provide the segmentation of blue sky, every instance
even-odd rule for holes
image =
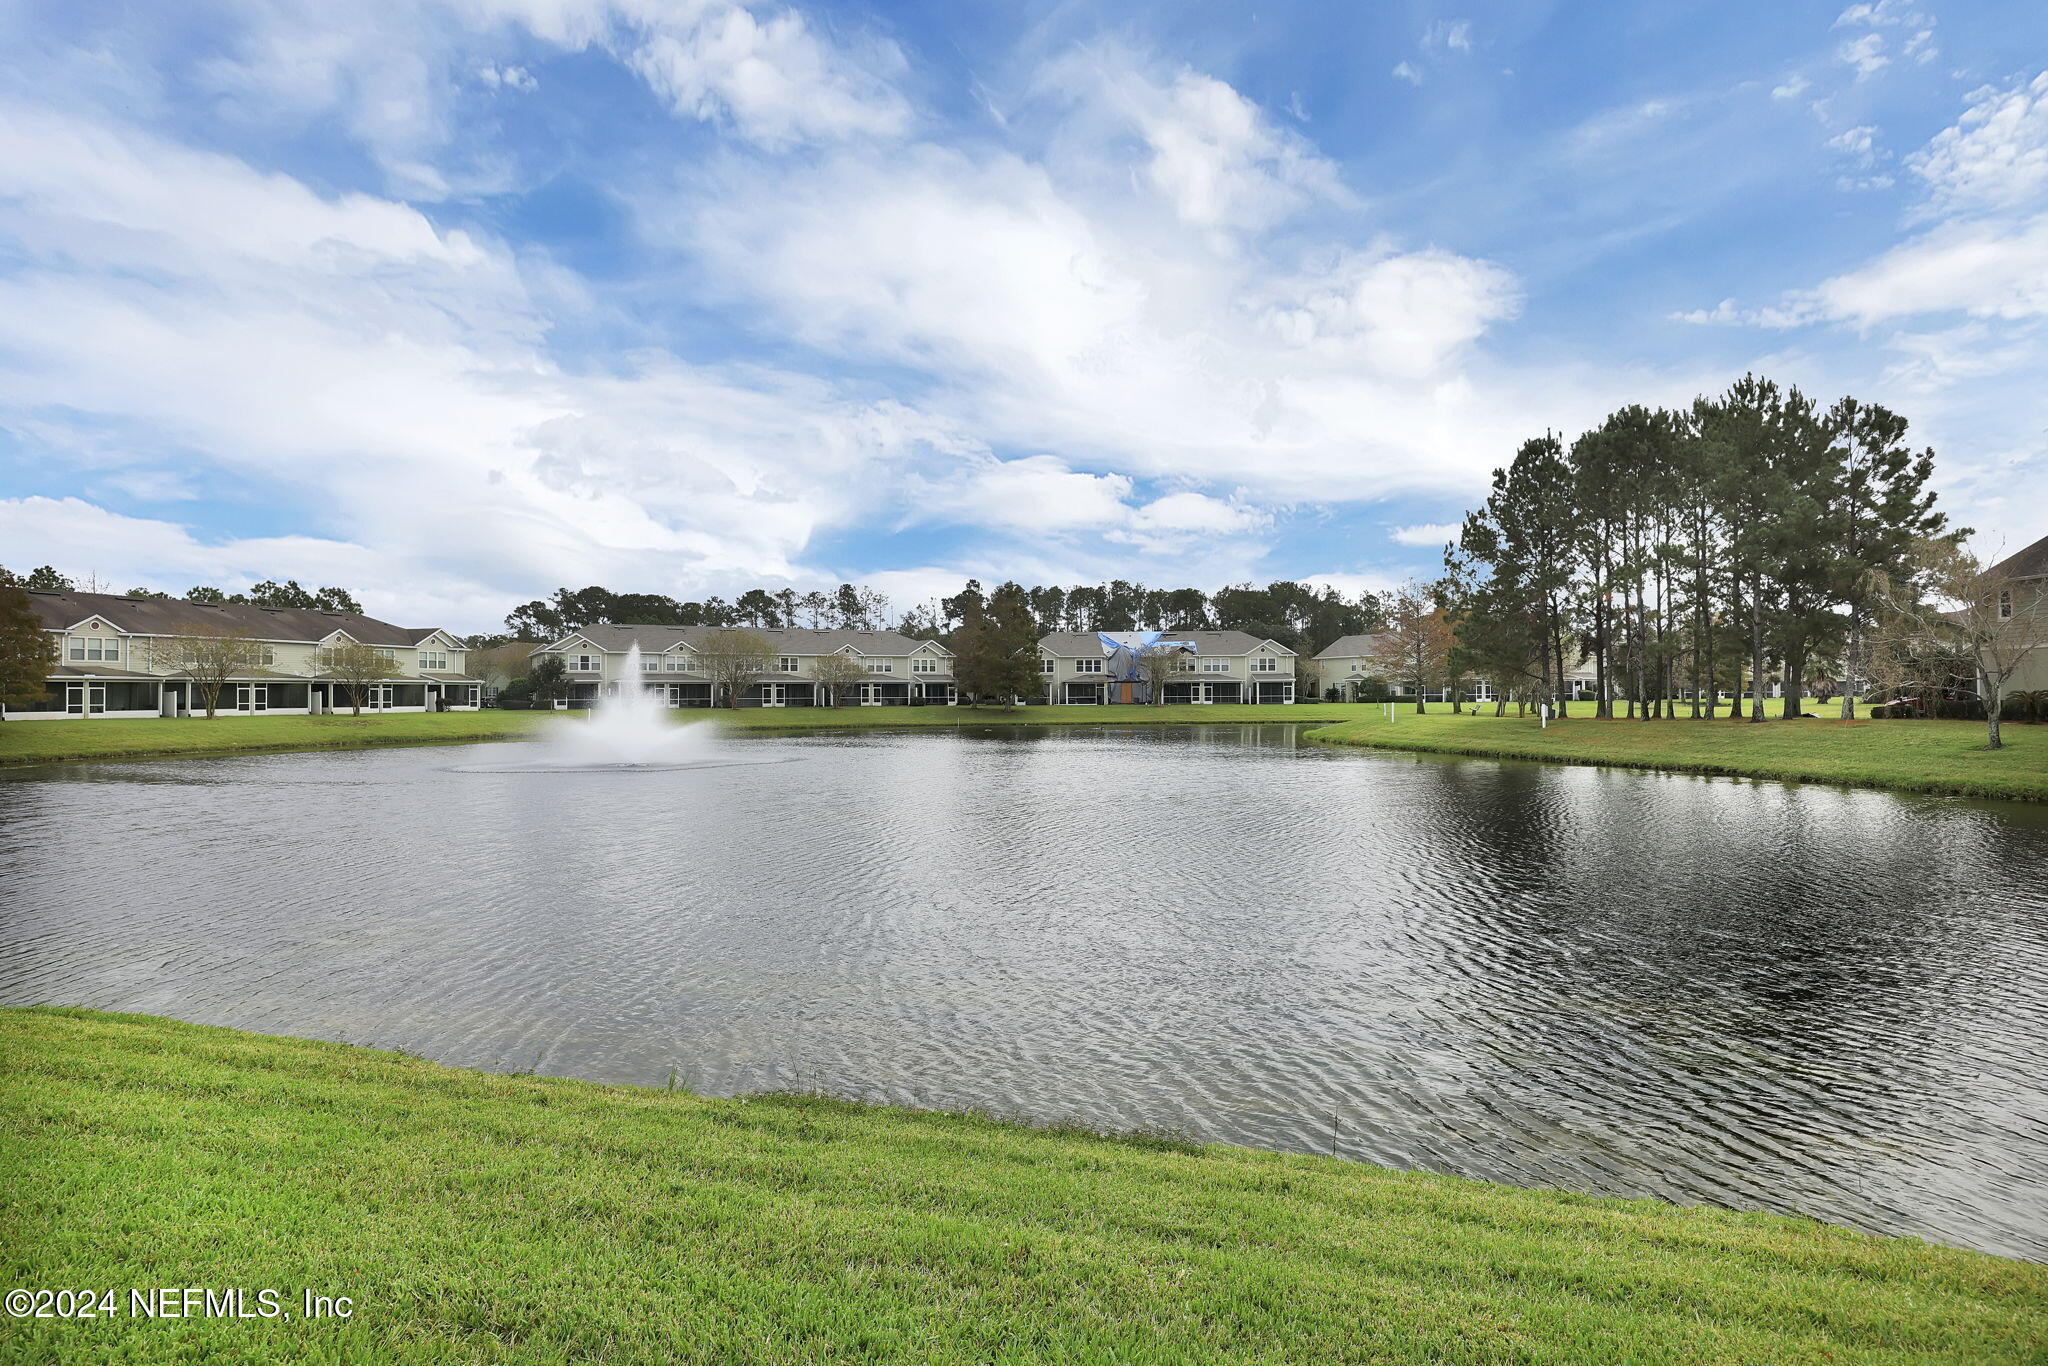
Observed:
[[[1441,536],[1525,436],[1584,427],[1621,402],[1682,403],[1754,366],[1829,400],[1844,392],[1897,407],[1939,453],[1945,501],[1991,551],[2039,537],[2048,438],[2048,7],[2035,3],[1678,4],[743,5],[724,0],[302,0],[297,3],[0,4],[0,562],[171,590],[276,577],[347,584],[380,613],[474,629],[561,583],[699,595],[761,585],[875,582],[904,607],[971,577],[1205,585],[1288,576],[1378,587],[1436,566]]]

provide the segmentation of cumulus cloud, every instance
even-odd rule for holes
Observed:
[[[1398,545],[1437,548],[1457,539],[1462,529],[1458,523],[1436,523],[1395,527],[1389,535]]]
[[[387,192],[339,190],[190,143],[68,94],[0,104],[0,237],[11,256],[0,297],[0,419],[47,457],[80,465],[110,495],[173,505],[176,520],[121,519],[80,500],[18,499],[7,507],[7,544],[57,546],[85,534],[126,538],[98,571],[128,579],[156,555],[188,581],[284,576],[347,582],[368,600],[482,626],[518,597],[572,578],[697,594],[858,572],[817,559],[836,534],[860,526],[968,526],[975,549],[911,572],[1082,577],[1135,571],[1208,583],[1255,574],[1288,503],[1470,491],[1527,430],[1596,415],[1628,377],[1493,361],[1487,335],[1520,308],[1520,283],[1498,262],[1387,235],[1313,145],[1221,79],[1125,49],[1096,46],[1032,75],[1000,142],[935,137],[894,82],[902,54],[858,35],[842,43],[783,7],[625,0],[464,0],[456,6],[271,7],[205,73],[235,118],[265,110],[341,131],[386,170]],[[462,100],[562,90],[538,57],[596,53],[643,80],[675,119],[706,125],[719,150],[611,184],[694,307],[741,317],[771,361],[687,359],[542,252],[518,249],[437,200],[470,173],[443,146]],[[199,526],[210,501],[251,490],[310,531],[304,538],[209,537]],[[562,334],[632,338],[580,353]]]
[[[1937,134],[1922,151],[1909,158],[1908,165],[1928,186],[1930,213],[2012,210],[2048,202],[2048,70],[2006,90],[1986,86],[1969,93],[1968,107],[1957,123]]]

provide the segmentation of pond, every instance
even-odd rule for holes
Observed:
[[[651,771],[519,772],[520,744],[54,767],[0,775],[0,1003],[80,1005],[411,1050],[452,1064],[731,1093],[781,1087],[1196,1136],[1533,1185],[1778,1211],[2042,1260],[2048,1253],[2048,819],[2040,810],[1812,786],[1365,753],[1318,747],[1285,725],[837,734],[727,739],[727,765]]]

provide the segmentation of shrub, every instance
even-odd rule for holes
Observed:
[[[1384,680],[1376,677],[1369,677],[1360,681],[1356,686],[1359,702],[1380,703],[1390,700],[1392,695],[1388,686]]]

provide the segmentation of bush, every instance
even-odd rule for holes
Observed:
[[[1356,686],[1359,702],[1382,703],[1391,700],[1392,694],[1385,680],[1375,677],[1362,679]]]

